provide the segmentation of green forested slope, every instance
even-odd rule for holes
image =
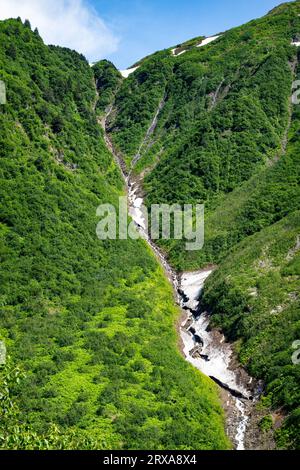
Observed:
[[[186,253],[183,248],[183,243],[174,242],[164,243],[164,247],[170,250],[170,260],[179,269],[192,269],[210,262],[215,263],[220,262],[232,247],[241,240],[280,220],[300,207],[300,189],[299,185],[300,179],[300,147],[299,132],[300,128],[299,111],[299,106],[294,106],[292,112],[292,119],[288,134],[289,142],[284,155],[274,161],[268,162],[266,166],[255,172],[251,178],[227,194],[219,194],[206,205],[205,236],[205,244],[202,251]],[[298,66],[295,78],[299,79],[300,75]]]
[[[142,156],[135,168],[135,172],[146,171],[144,185],[148,204],[162,202],[206,202],[206,242],[203,252],[187,253],[180,242],[163,242],[172,263],[180,270],[194,268],[209,262],[219,262],[230,247],[245,237],[278,220],[299,207],[299,166],[297,149],[293,149],[283,158],[288,138],[297,139],[299,111],[297,106],[293,108],[293,120],[290,128],[292,82],[300,77],[299,53],[296,47],[291,45],[291,41],[298,38],[300,29],[300,6],[298,1],[280,6],[262,18],[224,33],[214,42],[202,48],[193,47],[179,57],[171,56],[170,50],[162,51],[141,61],[139,69],[124,81],[116,98],[114,110],[110,119],[110,128],[115,145],[123,152],[128,163],[137,151],[159,104],[163,98],[165,102],[153,134],[142,150]]]
[[[143,241],[99,241],[96,236],[96,208],[102,202],[115,203],[122,190],[122,179],[106,148],[93,110],[97,104],[93,71],[83,57],[69,50],[44,45],[37,32],[32,33],[29,24],[22,25],[20,19],[0,22],[0,78],[7,86],[7,104],[0,107],[0,205],[0,339],[5,341],[9,356],[8,364],[0,368],[0,448],[162,448],[194,448],[213,449],[228,448],[222,414],[215,386],[186,363],[178,351],[174,325],[178,314],[170,287],[152,254]],[[106,104],[111,88],[102,98],[100,89],[100,108]],[[118,74],[111,73],[118,80]]]
[[[117,96],[109,127],[114,144],[124,155],[128,165],[137,151],[161,100],[165,105],[159,114],[156,128],[143,149],[134,171],[143,175],[147,203],[205,203],[205,243],[202,251],[186,252],[182,241],[173,240],[160,242],[170,261],[178,270],[197,269],[211,263],[220,265],[218,269],[209,281],[205,290],[203,305],[212,313],[214,323],[223,328],[229,338],[235,341],[240,358],[252,374],[266,381],[266,401],[272,409],[281,408],[283,415],[289,416],[278,436],[278,444],[284,446],[299,447],[299,366],[292,363],[292,342],[299,339],[299,276],[298,249],[300,194],[300,139],[299,106],[291,106],[292,82],[300,78],[299,50],[290,43],[300,39],[300,1],[294,1],[280,6],[262,18],[224,33],[215,41],[203,48],[191,47],[182,55],[173,57],[170,49],[155,54],[139,62],[140,67],[123,83]]]
[[[95,78],[95,82],[97,91],[100,91],[96,107],[97,113],[104,113],[108,107],[112,104],[115,95],[122,81],[122,77],[120,73],[111,62],[104,60],[93,65],[93,69]]]
[[[212,313],[212,324],[222,328],[229,339],[236,342],[236,349],[241,361],[253,376],[264,379],[266,386],[263,403],[271,410],[282,409],[283,414],[290,415],[286,426],[278,435],[280,445],[300,448],[299,422],[300,386],[300,366],[292,363],[292,356],[295,351],[291,345],[300,338],[300,315],[299,292],[300,264],[300,214],[297,210],[280,221],[243,241],[228,255],[207,283],[202,300],[202,307]]]
[[[248,177],[256,166],[264,162],[267,156],[273,155],[280,144],[280,139],[287,122],[287,104],[292,78],[289,63],[294,60],[296,48],[290,46],[291,39],[299,28],[300,20],[295,11],[296,6],[287,10],[286,14],[266,17],[222,34],[218,40],[205,47],[195,47],[178,57],[171,56],[170,50],[158,52],[142,62],[137,71],[124,81],[115,103],[118,113],[111,123],[112,137],[123,152],[130,157],[137,151],[143,133],[149,124],[160,99],[165,96],[166,104],[160,115],[159,124],[154,134],[155,152],[162,150],[159,163],[147,181],[148,194],[158,199],[206,198],[211,192],[229,190]],[[182,175],[185,191],[180,189],[177,195],[173,193],[177,174]],[[191,183],[186,174],[193,178]],[[149,152],[154,153],[151,146]],[[125,138],[131,134],[131,139]],[[190,187],[190,193],[185,192]]]

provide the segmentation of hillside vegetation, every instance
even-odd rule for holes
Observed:
[[[83,56],[67,49],[45,46],[37,31],[32,32],[28,21],[23,25],[20,19],[0,22],[0,78],[7,86],[7,104],[0,106],[0,261],[0,340],[5,341],[9,357],[6,365],[0,367],[0,448],[8,449],[225,449],[230,447],[224,428],[224,419],[215,385],[187,364],[178,352],[175,325],[179,312],[175,307],[171,288],[156,260],[144,241],[99,241],[96,235],[96,208],[102,203],[116,204],[123,187],[121,176],[105,146],[102,133],[97,123],[95,109],[104,110],[120,78],[107,62],[104,75],[95,67],[98,88],[104,87],[105,91],[97,97],[93,71]],[[114,83],[111,87],[106,83],[109,75]]]

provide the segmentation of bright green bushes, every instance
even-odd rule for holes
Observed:
[[[124,81],[117,96],[110,126],[111,136],[129,163],[140,145],[155,112],[155,105],[147,99],[159,89],[165,101],[152,136],[141,149],[141,157],[134,172],[144,175],[145,200],[148,205],[162,203],[205,203],[205,242],[202,251],[186,252],[183,241],[171,240],[158,242],[167,254],[170,262],[179,271],[198,269],[209,264],[220,264],[219,268],[207,283],[203,298],[203,306],[212,313],[213,322],[224,330],[228,338],[236,342],[240,359],[254,376],[265,379],[267,397],[273,408],[283,407],[288,416],[281,431],[277,432],[278,444],[283,447],[299,447],[298,419],[299,395],[299,366],[291,363],[293,341],[299,339],[299,259],[296,242],[299,231],[300,184],[299,107],[291,104],[292,82],[300,77],[299,50],[290,43],[300,35],[299,2],[291,2],[280,6],[264,17],[224,33],[214,42],[202,48],[196,48],[193,40],[188,45],[189,50],[176,58],[167,50],[145,58],[139,63],[140,67],[129,79]],[[156,75],[159,60],[163,74],[156,84],[149,77]],[[139,80],[139,73],[147,79],[147,88]],[[134,109],[138,109],[136,123]]]

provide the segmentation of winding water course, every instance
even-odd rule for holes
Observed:
[[[128,196],[128,208],[129,214],[135,223],[141,237],[145,239],[159,261],[173,286],[176,300],[181,307],[185,315],[180,328],[180,333],[183,345],[183,353],[187,361],[218,384],[226,392],[227,418],[227,431],[234,445],[236,450],[245,450],[245,435],[253,398],[252,379],[240,368],[232,367],[232,359],[233,353],[231,344],[226,342],[224,337],[220,332],[209,328],[210,319],[208,313],[199,311],[199,300],[205,281],[212,274],[213,269],[185,273],[178,275],[168,263],[164,255],[149,237],[143,210],[143,203],[142,192],[139,181],[132,178],[132,172],[128,175],[123,161],[116,151],[106,130],[106,121],[113,107],[111,107],[104,118],[99,121],[103,129],[106,144],[119,166],[125,182]]]

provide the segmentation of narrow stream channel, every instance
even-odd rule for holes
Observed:
[[[106,131],[106,122],[107,116],[99,122],[103,127],[106,144],[120,168],[125,181],[128,195],[129,214],[135,223],[138,230],[156,255],[173,287],[176,300],[185,315],[180,328],[180,333],[183,346],[183,353],[187,361],[218,384],[222,388],[224,406],[226,414],[227,432],[236,450],[245,450],[245,436],[251,408],[256,397],[253,391],[252,378],[237,364],[232,365],[233,353],[231,345],[225,341],[224,336],[218,331],[210,329],[209,325],[210,321],[209,316],[206,312],[199,312],[199,298],[206,280],[212,272],[212,269],[186,273],[179,275],[171,268],[162,252],[149,237],[144,217],[142,192],[138,182],[127,176],[124,170],[124,163],[120,160]]]
[[[188,313],[181,325],[181,336],[184,346],[184,354],[187,360],[203,373],[211,378],[220,386],[227,391],[227,404],[229,411],[233,412],[233,417],[227,412],[227,418],[234,422],[232,431],[230,436],[234,441],[236,450],[244,450],[245,434],[249,417],[249,400],[253,399],[252,393],[249,388],[252,381],[244,372],[240,378],[237,371],[231,368],[232,350],[231,345],[225,341],[225,337],[218,331],[209,329],[210,319],[207,313],[199,311],[199,299],[206,280],[214,270],[208,269],[201,271],[181,274],[180,291],[182,292],[181,307]],[[236,408],[235,410],[230,409],[230,404]]]

